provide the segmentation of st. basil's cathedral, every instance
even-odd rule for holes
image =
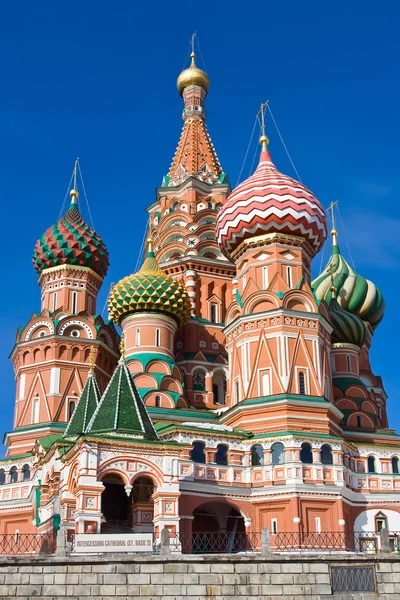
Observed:
[[[338,245],[338,232],[332,227],[332,252],[324,271],[312,282],[310,262],[328,240],[327,216],[321,203],[306,186],[280,172],[272,161],[264,126],[261,130],[259,164],[252,175],[232,190],[206,128],[205,100],[210,86],[207,74],[197,66],[192,52],[191,65],[178,76],[178,90],[183,99],[183,129],[172,163],[148,209],[149,221],[144,262],[139,271],[120,280],[109,293],[108,306],[110,320],[103,320],[97,308],[97,296],[110,264],[105,242],[81,217],[76,182],[70,191],[71,207],[36,242],[33,259],[41,292],[41,308],[18,330],[12,354],[16,383],[14,429],[5,434],[6,458],[0,464],[0,533],[29,533],[63,529],[70,539],[74,533],[153,532],[157,539],[164,528],[173,536],[195,532],[307,532],[400,531],[400,439],[387,422],[386,397],[381,378],[373,373],[368,356],[374,334],[384,314],[382,291],[349,266]]]

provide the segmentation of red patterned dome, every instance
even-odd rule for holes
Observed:
[[[45,269],[61,265],[67,265],[88,267],[104,278],[108,270],[109,260],[107,249],[102,239],[83,219],[76,204],[77,193],[72,194],[72,204],[64,216],[54,225],[46,230],[36,243],[32,260],[36,271],[40,274]]]
[[[265,143],[260,156],[260,161],[255,173],[237,187],[231,194],[218,215],[217,228],[217,240],[222,250],[229,255],[246,239],[269,233],[279,232],[304,237],[310,244],[315,254],[320,250],[327,236],[327,228],[325,212],[318,200],[304,185],[281,173],[275,168]]]

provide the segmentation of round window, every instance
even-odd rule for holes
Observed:
[[[71,336],[74,337],[80,337],[80,333],[79,330],[75,329],[71,330]]]
[[[39,337],[45,337],[46,334],[45,331],[41,331],[38,336]]]

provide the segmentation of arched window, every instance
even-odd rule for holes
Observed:
[[[10,483],[16,483],[18,480],[18,475],[16,466],[12,466],[9,473],[10,477]]]
[[[252,466],[263,466],[264,464],[264,452],[263,447],[259,444],[257,444],[251,447],[251,462]]]
[[[274,444],[271,448],[272,452],[272,464],[275,465],[279,465],[284,463],[284,445],[279,442]]]
[[[369,456],[368,459],[367,464],[368,462],[368,473],[376,473],[375,459],[373,456]]]
[[[312,464],[313,462],[313,458],[311,446],[309,443],[305,442],[301,445],[300,455],[300,459],[302,463],[307,464]]]
[[[214,404],[225,405],[226,385],[226,381],[225,374],[221,372],[213,373],[213,384]]]
[[[0,485],[3,485],[5,482],[5,471],[4,469],[0,469]]]
[[[391,461],[392,469],[392,473],[395,474],[399,474],[399,461],[398,457],[392,457]]]
[[[228,446],[221,444],[220,443],[217,447],[217,451],[215,456],[215,460],[216,464],[221,465],[228,465]]]
[[[193,374],[193,390],[201,391],[205,391],[206,390],[205,385],[205,373],[201,370],[196,370]]]
[[[190,455],[192,461],[199,463],[205,464],[206,460],[205,459],[205,451],[204,453],[205,444],[202,442],[196,442],[198,441],[192,443],[192,449]]]
[[[326,444],[325,444],[321,446],[320,455],[321,463],[325,465],[331,465],[333,464],[333,460],[332,451],[330,445]]]
[[[68,405],[68,421],[70,420],[75,410],[76,404],[74,401],[70,401]]]
[[[172,211],[177,211],[179,208],[179,203],[177,202],[175,202],[172,207]]]
[[[299,394],[305,395],[304,394],[306,393],[305,380],[305,376],[304,372],[299,372],[298,376],[299,390]]]
[[[155,407],[157,407],[157,408],[161,407],[161,398],[160,396],[156,396],[155,399]]]
[[[22,469],[23,477],[23,481],[26,481],[30,479],[30,469],[29,465],[25,464]]]
[[[213,209],[213,206],[211,201],[208,201],[207,203],[208,209]]]

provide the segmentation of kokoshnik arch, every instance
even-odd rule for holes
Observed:
[[[17,376],[14,429],[5,435],[7,454],[0,466],[0,532],[43,532],[61,525],[69,534],[108,531],[156,532],[227,531],[239,528],[244,531],[338,531],[385,526],[400,531],[400,438],[388,426],[384,385],[371,369],[369,355],[373,335],[383,316],[384,300],[374,284],[351,269],[339,248],[336,229],[332,229],[332,256],[317,280],[311,282],[311,261],[327,239],[327,219],[322,205],[307,187],[280,172],[272,161],[266,136],[262,130],[260,160],[255,172],[232,191],[206,127],[205,101],[210,83],[207,74],[196,66],[194,52],[190,66],[178,76],[178,89],[184,101],[182,133],[172,163],[150,208],[147,254],[140,271],[119,281],[109,296],[109,321],[104,321],[96,311],[97,295],[108,270],[108,252],[102,239],[84,220],[79,212],[77,185],[71,191],[71,205],[64,216],[44,233],[36,243],[33,260],[41,290],[41,307],[18,332],[11,356]],[[122,328],[124,344],[120,352],[116,324]]]

